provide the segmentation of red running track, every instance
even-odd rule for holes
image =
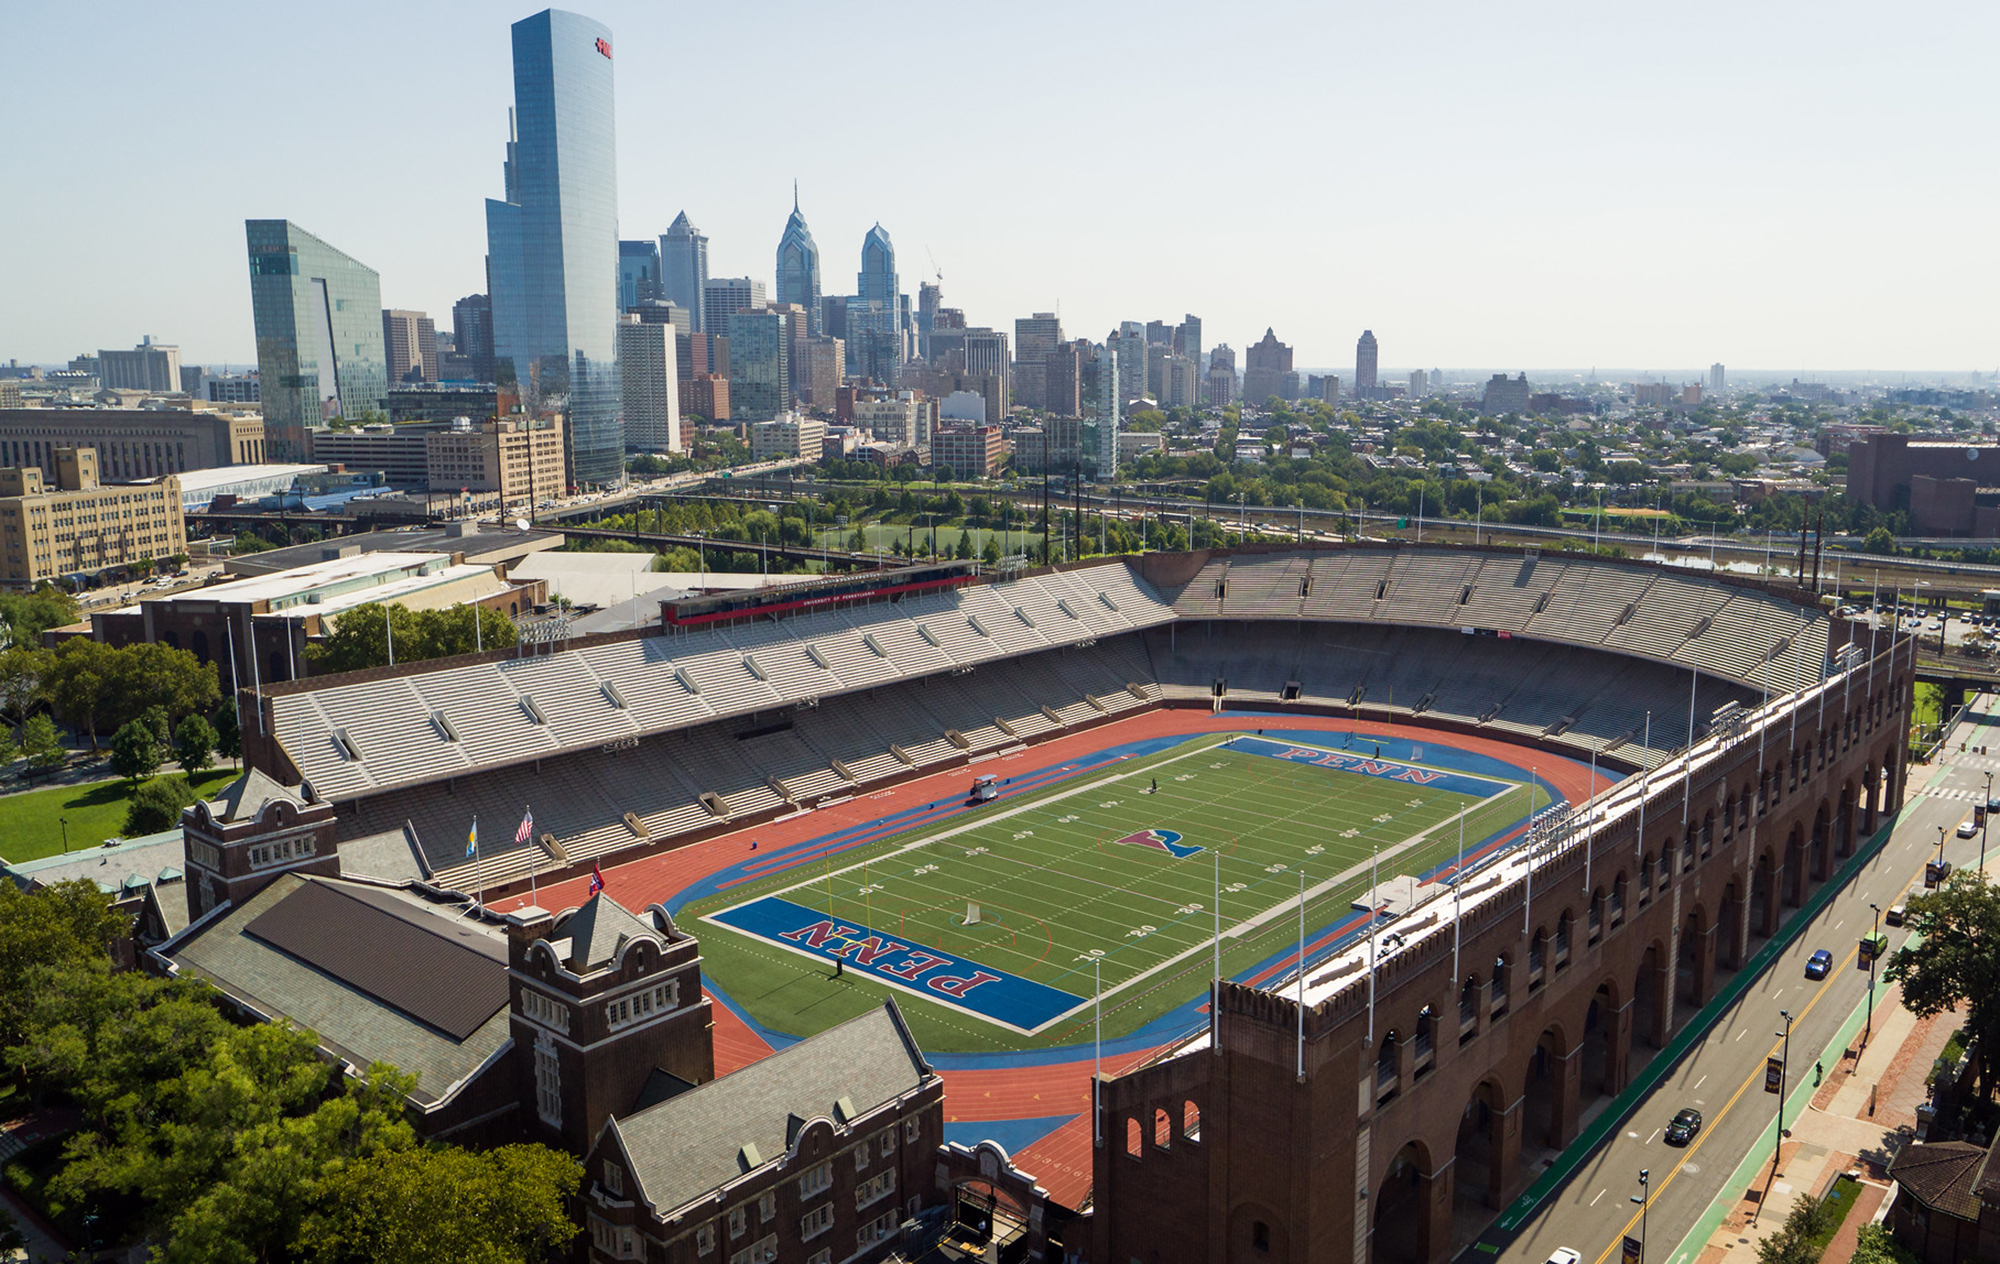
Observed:
[[[1090,1059],[1025,1066],[944,1071],[948,1123],[1044,1118],[1074,1113],[1075,1117],[1014,1155],[1022,1169],[1034,1173],[1059,1202],[1076,1207],[1091,1185]],[[960,767],[912,780],[781,822],[764,824],[617,866],[602,873],[608,893],[632,910],[663,902],[690,885],[743,861],[753,840],[761,851],[804,842],[917,806],[959,796],[972,772]],[[1071,762],[1108,747],[1162,737],[1273,728],[1402,737],[1421,732],[1423,740],[1523,766],[1531,753],[1520,746],[1480,736],[1315,715],[1263,715],[1160,709],[1043,743],[980,765],[977,771],[1017,776]],[[714,1004],[716,1073],[736,1070],[770,1052],[770,1046],[726,1004]],[[1589,769],[1562,759],[1536,773],[1572,802],[1582,802],[1591,792]],[[587,876],[551,884],[539,903],[558,910],[578,906],[589,896]],[[1120,1073],[1159,1052],[1151,1049],[1105,1060],[1106,1072]],[[498,900],[491,907],[504,913],[531,903],[527,895]],[[1615,779],[1599,773],[1599,787]]]

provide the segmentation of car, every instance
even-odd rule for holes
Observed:
[[[1893,927],[1899,927],[1905,924],[1907,908],[1906,903],[1898,902],[1890,907],[1885,913],[1883,919],[1886,924]]]
[[[1978,834],[1979,828],[1971,818],[1967,818],[1958,825],[1956,832],[1957,838],[1966,839],[1974,837]]]
[[[1810,955],[1805,970],[1806,977],[1810,979],[1824,979],[1831,969],[1832,959],[1830,951],[1823,948],[1815,951]]]
[[[1572,1248],[1564,1247],[1553,1251],[1546,1264],[1579,1264],[1581,1257],[1579,1252]]]
[[[1691,1141],[1699,1132],[1703,1122],[1701,1112],[1692,1108],[1683,1108],[1673,1118],[1665,1130],[1664,1138],[1669,1144],[1684,1145]]]

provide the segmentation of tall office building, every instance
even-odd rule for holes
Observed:
[[[1364,330],[1357,343],[1355,378],[1355,394],[1358,399],[1374,398],[1378,387],[1378,343],[1371,330]]]
[[[609,484],[622,477],[624,443],[619,427],[620,386],[616,366],[619,276],[612,45],[609,28],[581,15],[549,9],[512,25],[515,104],[505,172],[506,198],[487,201],[488,263],[500,376],[516,382],[524,397],[544,409],[561,407],[567,414],[571,482]]]
[[[100,388],[144,391],[165,394],[182,392],[180,357],[178,346],[157,343],[148,334],[139,346],[129,351],[99,350],[96,358]]]
[[[380,408],[388,384],[382,330],[378,273],[286,220],[246,220],[246,230],[255,332],[268,453],[276,461],[302,461],[307,455],[306,431],[335,416],[355,419]]]
[[[805,401],[818,409],[831,409],[835,407],[838,390],[846,375],[843,340],[825,336],[811,338],[806,345]]]
[[[1709,372],[1709,391],[1711,395],[1715,396],[1718,402],[1722,401],[1726,394],[1726,379],[1725,366],[1719,362],[1711,365]]]
[[[662,261],[659,241],[652,239],[638,240],[619,240],[618,245],[619,283],[619,306],[621,311],[627,311],[642,302],[665,298],[661,282]]]
[[[1096,476],[1101,481],[1110,481],[1116,477],[1118,445],[1122,404],[1119,391],[1107,388],[1119,382],[1122,376],[1119,347],[1107,343],[1097,354],[1097,377],[1098,383],[1096,418],[1097,425]]]
[[[682,450],[675,331],[671,322],[646,320],[638,313],[623,314],[618,330],[624,441],[631,450],[647,452],[677,452]]]
[[[927,361],[931,358],[930,337],[937,312],[942,305],[941,281],[937,283],[921,282],[919,288],[919,296],[916,320],[917,356]]]
[[[453,305],[453,356],[464,371],[447,375],[441,363],[440,374],[455,380],[467,379],[482,382],[492,382],[494,375],[493,335],[491,301],[485,293],[466,296]]]
[[[758,422],[772,420],[791,409],[793,402],[789,376],[790,338],[787,315],[764,309],[735,311],[730,317],[730,389],[731,419],[738,422]]]
[[[799,208],[796,181],[794,208],[786,223],[776,254],[776,301],[782,304],[796,304],[808,312],[809,329],[800,332],[801,338],[817,330],[822,292],[820,254]]]
[[[686,212],[682,210],[660,240],[662,297],[687,309],[691,314],[694,333],[723,332],[708,329],[704,304],[706,288],[709,282],[708,265],[708,239],[693,225]]]
[[[711,334],[726,337],[731,333],[731,319],[736,312],[763,308],[767,302],[767,293],[763,282],[749,277],[713,278],[705,284],[702,309],[703,325],[698,328]]]
[[[861,252],[861,269],[857,276],[857,294],[864,302],[889,304],[893,308],[898,296],[899,284],[894,246],[887,231],[877,221],[865,236]]]
[[[1045,354],[1043,362],[1043,407],[1050,416],[1072,418],[1081,416],[1081,388],[1084,357],[1088,352],[1087,342],[1081,344],[1062,342]]]
[[[1147,321],[1145,327],[1146,341],[1149,346],[1156,345],[1171,348],[1174,327],[1163,321]]]
[[[383,309],[381,315],[388,381],[392,384],[408,382],[435,382],[439,380],[438,350],[434,323],[425,312],[399,309]]]
[[[1276,339],[1273,329],[1268,328],[1262,340],[1246,349],[1245,366],[1242,382],[1242,399],[1249,406],[1261,409],[1272,395],[1284,397],[1287,376],[1292,374],[1293,356],[1292,348]]]
[[[1064,340],[1059,318],[1053,313],[1044,312],[1016,320],[1014,337],[1016,358],[1025,362],[1042,360]]]

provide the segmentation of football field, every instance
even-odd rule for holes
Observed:
[[[1243,735],[1203,735],[1153,756],[1123,760],[1051,781],[1043,788],[1006,786],[998,801],[830,855],[786,864],[694,903],[685,911],[728,933],[703,932],[705,967],[718,986],[768,1027],[796,1035],[819,1030],[895,991],[927,1048],[982,1050],[1067,1042],[1093,1024],[1101,988],[1107,1037],[1128,1032],[1206,992],[1219,925],[1223,973],[1234,976],[1297,946],[1302,877],[1309,939],[1348,919],[1369,885],[1371,854],[1380,852],[1379,877],[1425,873],[1455,860],[1462,832],[1468,855],[1530,814],[1530,785],[1494,772],[1469,773],[1412,758],[1377,758],[1370,748],[1343,749],[1335,733],[1323,745]],[[1533,808],[1548,806],[1547,788],[1534,786]]]

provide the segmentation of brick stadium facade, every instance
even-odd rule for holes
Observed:
[[[1884,824],[1901,802],[1912,673],[1902,641],[1815,690],[1772,701],[1749,732],[1696,745],[1692,775],[1679,758],[1654,771],[1643,785],[1606,791],[1626,800],[1588,834],[1537,848],[1531,884],[1513,867],[1467,879],[1469,905],[1455,934],[1450,904],[1427,926],[1422,907],[1383,927],[1372,996],[1365,959],[1311,966],[1304,1019],[1283,981],[1266,990],[1224,983],[1209,1038],[1102,1085],[1094,1169],[1093,1261],[1444,1261],[1455,1255],[1454,1208],[1468,1203],[1498,1210],[1527,1186],[1538,1151],[1557,1151],[1576,1138],[1585,1106],[1599,1094],[1616,1094],[1754,948]]]

